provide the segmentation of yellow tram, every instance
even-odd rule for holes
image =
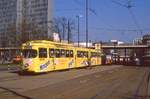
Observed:
[[[36,40],[34,41],[29,41],[25,43],[22,45],[23,53],[23,65],[22,67],[23,71],[32,72],[36,73],[47,72],[51,71],[68,69],[75,68],[85,67],[89,66],[100,65],[101,63],[101,55],[100,50],[85,48],[80,47],[76,47],[71,44],[68,44],[55,42],[43,40]]]

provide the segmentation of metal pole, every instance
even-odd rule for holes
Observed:
[[[115,65],[116,63],[116,46],[114,41],[114,53]]]
[[[86,0],[86,47],[88,47],[88,0]]]
[[[127,63],[127,52],[126,47],[124,51],[125,51],[125,60],[124,65],[128,64]]]
[[[70,23],[68,19],[68,44],[70,41]]]
[[[81,17],[77,16],[78,22],[78,46],[79,48],[80,38],[79,39],[80,32],[80,18]]]
[[[65,18],[62,18],[62,22],[63,30],[63,40],[65,40]]]
[[[63,40],[65,40],[65,25],[63,23]]]

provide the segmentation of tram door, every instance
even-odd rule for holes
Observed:
[[[49,51],[49,59],[51,63],[50,64],[50,68],[51,70],[55,70],[56,65],[55,62],[55,58],[56,54],[55,56],[55,50],[52,48],[50,48]]]
[[[97,64],[95,65],[100,65],[101,63],[101,58],[100,53],[97,53]]]
[[[74,68],[75,66],[74,51],[73,50],[69,50],[68,65],[69,70],[70,68]]]

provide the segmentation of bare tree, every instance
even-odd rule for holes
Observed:
[[[7,30],[8,30],[7,36],[6,38],[8,39],[10,47],[11,46],[19,46],[23,43],[27,42],[25,41],[36,40],[52,40],[52,36],[50,37],[48,37],[47,32],[47,28],[49,27],[43,27],[42,24],[46,24],[47,23],[42,23],[39,25],[35,23],[37,22],[30,22],[24,19],[23,19],[21,23],[17,28],[16,25],[17,24],[11,24],[9,25]],[[59,33],[60,37],[60,39],[61,39],[65,40],[69,38],[69,41],[71,41],[72,37],[72,30],[73,30],[75,26],[74,25],[74,21],[72,19],[68,19],[64,17],[57,17],[59,18],[54,18],[52,22],[50,23],[52,24],[50,28],[53,31],[51,32]]]
[[[68,37],[71,41],[72,35],[72,30],[75,29],[75,25],[74,20],[65,18],[66,17],[56,17],[58,18],[54,18],[52,22],[52,28],[51,26],[52,32],[55,32],[59,34],[61,39],[62,40],[66,40],[67,39],[68,41]]]
[[[72,42],[73,33],[72,32],[75,28],[75,24],[74,20],[70,19],[68,19],[68,27],[67,25],[68,32],[67,37],[68,43],[71,42]]]

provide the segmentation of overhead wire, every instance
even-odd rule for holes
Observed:
[[[93,8],[90,7],[87,9],[99,19],[100,17],[98,14]],[[82,5],[81,2],[77,1],[79,0],[74,0],[75,3],[79,5]],[[111,27],[112,27],[112,26],[111,25]]]
[[[137,29],[117,29],[113,28],[114,27],[108,24],[106,24],[110,27],[112,27],[112,28],[108,28],[94,27],[90,27],[92,30],[92,28],[97,30],[101,30],[114,31],[123,31],[121,32],[131,31],[138,32],[139,30],[142,35],[143,31],[149,31],[150,29],[141,29],[140,25],[139,24],[137,19],[136,18],[136,17],[133,12],[131,8],[134,6],[132,5],[131,4],[131,0],[128,0],[127,2],[123,2],[127,4],[124,4],[120,1],[122,0],[115,1],[117,0],[111,0],[112,2],[123,7],[127,8],[129,12],[129,14],[130,14],[135,25]],[[94,10],[95,9],[89,8],[89,11],[93,14],[99,19],[100,19],[100,18],[99,14]],[[79,5],[82,5],[81,2],[77,1],[79,0],[74,0],[75,3]]]
[[[102,30],[113,31],[125,31],[123,32],[130,31],[135,31],[133,32],[137,31],[136,32],[140,30],[136,29],[125,29],[113,28],[109,28],[97,27],[90,27],[90,28],[98,30]],[[150,29],[143,29],[143,31],[150,31]]]
[[[124,7],[129,7],[127,5],[123,4],[122,3],[115,0],[112,0],[110,1],[116,4]]]
[[[140,26],[138,20],[137,21],[136,17],[132,11],[132,9],[130,9],[134,6],[131,5],[131,0],[128,0],[127,3],[128,4],[122,4],[122,3],[115,0],[111,0],[112,2],[123,7],[127,8],[129,12],[129,13],[131,16],[134,23],[138,30],[141,34],[142,36],[143,31]]]
[[[76,8],[74,9],[56,9],[56,11],[62,11],[60,12],[71,11],[79,11],[81,9]]]
[[[131,16],[134,23],[139,31],[140,31],[141,35],[144,34],[141,32],[143,32],[140,26],[138,21],[137,21],[136,17],[132,11],[131,7],[130,9],[129,7],[128,10]]]

